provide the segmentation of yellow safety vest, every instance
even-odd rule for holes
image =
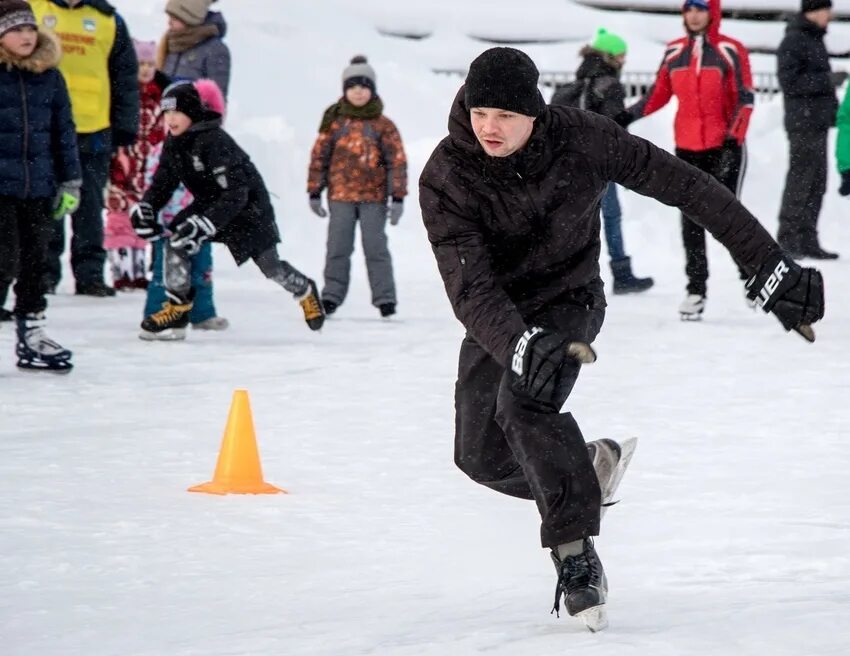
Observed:
[[[108,16],[87,5],[74,8],[61,7],[47,0],[31,0],[30,5],[41,27],[53,31],[59,38],[62,44],[63,55],[59,67],[68,86],[72,104],[72,112],[78,134],[89,134],[110,128],[111,88],[108,61],[116,36],[117,24],[114,16]]]

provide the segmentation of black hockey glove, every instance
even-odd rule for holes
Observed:
[[[511,360],[508,365],[511,373],[514,377],[512,387],[515,393],[532,399],[556,411],[560,409],[571,391],[580,365],[584,363],[593,363],[596,359],[596,354],[587,343],[571,341],[563,335],[546,331],[537,326],[526,331],[515,340]]]
[[[197,254],[200,250],[204,242],[213,237],[216,233],[216,229],[212,222],[206,217],[199,215],[191,215],[177,225],[170,238],[170,244],[174,249],[181,250],[185,250],[188,255],[192,256]]]
[[[762,307],[765,312],[772,312],[787,331],[794,330],[810,342],[815,342],[815,334],[811,325],[824,317],[824,288],[822,274],[814,268],[802,268],[792,260],[780,253],[775,253],[761,266],[757,274],[747,282],[748,297]]]
[[[140,202],[133,206],[130,211],[130,218],[132,226],[136,234],[143,239],[150,241],[154,241],[160,238],[165,229],[162,226],[157,220],[156,214],[150,204],[145,202]]]
[[[841,184],[839,190],[839,194],[842,196],[846,196],[850,195],[850,171],[845,171],[841,173]]]

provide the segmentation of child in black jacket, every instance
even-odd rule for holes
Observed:
[[[0,0],[0,167],[0,283],[3,299],[10,283],[14,278],[17,365],[20,369],[66,373],[72,369],[71,352],[50,339],[45,332],[47,249],[54,219],[74,211],[79,204],[82,172],[80,166],[70,100],[63,77],[57,68],[62,50],[55,36],[38,31],[35,17],[28,3],[21,0]]]
[[[183,339],[192,306],[189,259],[207,239],[225,243],[239,266],[251,258],[266,276],[286,289],[299,301],[310,330],[321,329],[325,316],[315,283],[278,256],[276,246],[280,240],[268,192],[260,175],[248,156],[220,126],[221,115],[204,106],[196,88],[190,83],[179,83],[166,90],[160,102],[169,135],[164,146],[159,167],[142,201],[131,210],[131,220],[138,235],[149,240],[167,238],[164,261],[167,299],[161,310],[143,319],[141,337],[145,339]],[[182,181],[195,200],[172,221],[168,234],[156,216]]]

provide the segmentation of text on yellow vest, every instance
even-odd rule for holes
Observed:
[[[47,0],[31,0],[30,4],[41,28],[53,31],[62,42],[63,55],[59,67],[67,84],[71,98],[73,116],[78,134],[89,134],[110,128],[111,88],[108,61],[116,36],[117,26],[115,16],[108,16],[89,6],[85,5],[74,8],[61,7]]]

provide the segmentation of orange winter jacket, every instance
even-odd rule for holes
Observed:
[[[329,200],[343,202],[386,202],[388,197],[401,198],[407,195],[407,162],[400,135],[394,123],[384,115],[369,119],[363,119],[346,116],[338,116],[325,131],[320,132],[312,150],[308,181],[308,193],[317,194],[327,187]]]

